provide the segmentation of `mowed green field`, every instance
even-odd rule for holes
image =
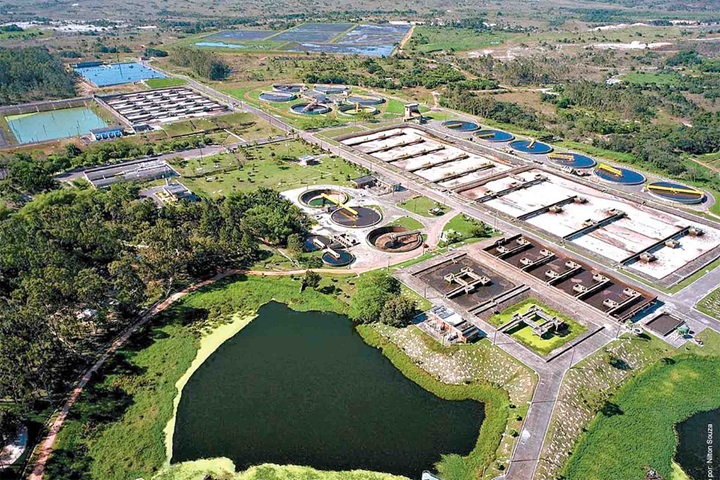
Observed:
[[[399,207],[414,213],[428,217],[433,217],[441,215],[447,212],[448,208],[445,206],[425,196],[416,196],[403,202],[398,204]],[[439,208],[442,212],[438,215],[430,213],[430,209]]]
[[[168,78],[161,78],[149,79],[145,80],[145,83],[149,88],[154,89],[166,88],[179,86],[186,85],[187,81],[183,79],[179,78],[170,77]]]
[[[350,185],[349,180],[366,174],[364,169],[335,156],[323,155],[318,165],[302,166],[295,160],[301,156],[321,153],[314,148],[300,141],[290,140],[262,146],[242,149],[234,154],[224,154],[203,158],[173,162],[173,166],[178,170],[182,177],[182,182],[191,190],[201,196],[215,198],[237,192],[251,190],[261,186],[274,188],[280,191],[288,190],[306,185],[325,184]]]

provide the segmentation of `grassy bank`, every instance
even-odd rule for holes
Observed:
[[[325,275],[320,287],[335,286],[334,294],[327,295],[314,290],[299,291],[299,282],[289,277],[237,277],[203,289],[175,305],[152,324],[134,336],[102,370],[82,394],[58,436],[56,450],[51,459],[47,474],[48,479],[85,478],[108,479],[149,478],[163,466],[166,460],[165,436],[164,429],[173,415],[173,401],[177,394],[176,384],[189,369],[201,345],[201,339],[217,328],[227,324],[233,315],[251,315],[262,305],[273,299],[285,303],[297,310],[320,310],[344,313],[346,292],[351,287],[345,277],[330,278]]]
[[[400,480],[406,477],[361,470],[340,472],[322,471],[308,467],[294,466],[283,466],[268,464],[252,467],[244,471],[236,473],[235,466],[232,461],[226,458],[211,459],[188,462],[168,467],[156,476],[153,480],[193,480],[207,478],[230,480],[281,480],[302,479],[325,480]]]
[[[644,477],[644,468],[652,467],[664,478],[671,478],[673,457],[677,443],[674,425],[695,413],[720,407],[720,389],[707,387],[720,383],[720,358],[712,356],[701,356],[684,354],[657,362],[643,373],[633,378],[601,409],[601,413],[592,421],[567,464],[564,472],[567,479],[639,479]]]
[[[466,458],[455,454],[444,455],[441,461],[436,466],[442,478],[458,480],[479,478],[483,470],[491,465],[496,457],[496,453],[506,427],[510,410],[508,396],[506,392],[487,383],[473,383],[462,385],[452,385],[440,382],[417,365],[400,349],[381,335],[371,326],[361,325],[357,329],[365,342],[382,350],[383,354],[408,378],[439,397],[448,400],[476,400],[485,404],[485,415],[475,447]]]

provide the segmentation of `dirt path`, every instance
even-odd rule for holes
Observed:
[[[53,451],[56,438],[69,412],[92,377],[117,350],[140,328],[159,313],[165,310],[172,304],[198,289],[214,283],[227,277],[240,274],[259,276],[282,276],[304,274],[307,269],[277,272],[252,270],[234,269],[221,273],[210,279],[200,282],[172,295],[160,303],[155,305],[122,333],[111,343],[102,355],[82,376],[74,387],[62,408],[52,422],[47,435],[40,445],[35,463],[31,473],[28,477],[29,480],[42,480],[46,465]],[[369,269],[312,269],[318,273],[335,274],[358,274]]]

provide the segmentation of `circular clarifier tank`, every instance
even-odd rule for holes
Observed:
[[[321,235],[309,235],[305,240],[304,248],[306,252],[313,252],[322,250],[327,247],[332,243],[331,239],[325,236]]]
[[[272,102],[286,102],[291,101],[296,99],[298,97],[293,93],[285,92],[264,92],[259,95],[259,99]]]
[[[375,106],[383,104],[385,102],[384,98],[380,97],[362,96],[355,95],[347,97],[347,102],[354,104],[358,104],[362,106]]]
[[[628,185],[639,185],[645,182],[646,179],[644,175],[638,172],[626,168],[616,167],[604,164],[600,164],[594,169],[594,174],[599,178],[607,182]]]
[[[330,218],[334,223],[347,228],[362,228],[371,226],[379,223],[382,219],[382,214],[373,208],[357,206],[349,206],[347,207],[343,207],[333,211]]]
[[[366,105],[356,104],[347,104],[340,106],[338,110],[342,114],[347,115],[354,116],[362,114],[370,114],[374,115],[378,113],[378,111],[375,107]]]
[[[596,166],[597,162],[590,157],[581,154],[573,153],[552,153],[548,157],[552,163],[563,166],[567,166],[578,169],[587,169]]]
[[[349,200],[349,196],[345,193],[341,191],[332,189],[311,189],[300,194],[299,201],[303,205],[314,208],[322,208],[328,206],[333,206],[339,203],[345,203]]]
[[[449,129],[462,132],[472,132],[476,131],[481,127],[476,123],[467,121],[455,120],[449,120],[442,123],[442,126]]]
[[[305,84],[275,84],[271,86],[274,90],[278,92],[291,93],[299,93],[305,88]]]
[[[355,261],[355,256],[348,252],[344,250],[337,249],[337,250],[328,251],[324,252],[321,258],[324,264],[333,267],[340,267],[349,265]]]
[[[340,94],[345,92],[349,90],[349,87],[342,85],[324,85],[320,84],[314,86],[314,90],[321,93],[329,95],[334,94]]]
[[[707,195],[703,191],[674,182],[659,181],[648,184],[647,189],[649,193],[662,199],[684,204],[698,204],[703,202]]]
[[[544,143],[533,140],[517,140],[509,144],[511,148],[520,152],[531,154],[546,154],[552,152],[553,148],[549,145]]]
[[[389,225],[373,229],[367,236],[367,241],[374,247],[382,251],[392,253],[401,253],[411,251],[421,246],[423,241],[421,232],[408,230],[406,227]]]
[[[299,104],[291,106],[293,113],[305,115],[319,115],[328,113],[331,111],[330,107],[324,104],[320,103],[314,103],[304,102]]]
[[[492,129],[483,129],[475,132],[475,137],[492,142],[507,142],[512,140],[515,138],[514,135],[508,132]]]

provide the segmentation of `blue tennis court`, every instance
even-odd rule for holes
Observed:
[[[74,137],[88,134],[93,129],[107,127],[107,123],[88,107],[78,107],[65,109],[24,114],[4,117],[17,141],[21,144]]]
[[[74,70],[86,80],[97,87],[103,87],[138,82],[143,80],[167,77],[163,74],[136,62],[130,63],[122,63],[85,67],[76,67]]]

